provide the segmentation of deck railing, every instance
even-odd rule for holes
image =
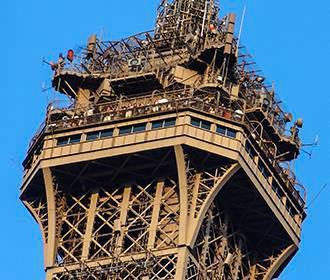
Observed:
[[[158,92],[146,96],[127,99],[127,98],[116,101],[92,106],[84,107],[63,106],[62,104],[55,103],[49,104],[46,120],[40,127],[31,141],[28,152],[29,153],[46,132],[98,124],[121,120],[128,120],[132,118],[155,114],[175,112],[189,108],[217,116],[221,118],[235,122],[238,124],[244,124],[249,132],[249,138],[253,137],[258,146],[265,154],[271,164],[286,184],[291,193],[298,201],[301,206],[304,208],[305,202],[296,189],[294,183],[288,175],[285,169],[281,167],[275,159],[276,152],[271,143],[265,142],[258,131],[249,119],[245,116],[244,109],[245,105],[244,100],[239,99],[235,100],[229,97],[222,97],[217,101],[215,97],[194,95],[190,90],[179,90],[165,93]],[[263,131],[263,136],[265,137],[265,131]],[[271,139],[267,134],[266,138]],[[251,143],[253,139],[248,139]]]

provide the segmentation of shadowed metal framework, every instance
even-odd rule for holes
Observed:
[[[21,200],[41,227],[44,248],[46,280],[86,279],[91,280],[127,279],[183,279],[256,280],[277,278],[299,248],[302,221],[306,218],[305,209],[306,194],[289,165],[298,157],[300,149],[299,129],[302,125],[302,120],[295,121],[287,132],[287,127],[292,120],[292,114],[282,111],[274,89],[256,68],[251,56],[238,46],[234,33],[235,14],[219,17],[219,3],[211,0],[162,0],[158,8],[155,29],[115,41],[101,41],[95,34],[89,37],[87,45],[74,55],[71,49],[66,59],[60,55],[58,63],[50,63],[54,73],[52,84],[55,90],[66,96],[70,105],[53,102],[48,106],[45,121],[32,139],[24,163],[24,175],[21,190]]]

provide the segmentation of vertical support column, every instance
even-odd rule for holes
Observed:
[[[188,211],[188,203],[187,182],[187,178],[185,161],[183,149],[181,145],[174,146],[177,168],[179,185],[180,199],[180,211],[179,234],[179,244],[177,245],[185,245],[186,243],[187,237]]]
[[[182,280],[186,279],[186,274],[188,259],[188,247],[184,246],[178,248],[178,257],[177,261],[176,270],[175,280]]]
[[[82,253],[82,260],[87,260],[88,258],[90,245],[91,243],[93,231],[93,227],[95,218],[95,213],[97,205],[97,203],[99,195],[98,191],[94,191],[91,197],[90,201],[90,205],[88,211],[87,222],[86,229],[84,237]]]
[[[46,245],[45,243],[45,267],[46,269],[55,265],[56,259],[57,244],[56,243],[56,212],[55,193],[53,180],[52,175],[50,168],[44,168],[42,171],[44,180],[46,196],[47,200],[48,216],[48,240]]]
[[[116,254],[119,255],[122,251],[122,246],[124,238],[126,228],[125,227],[130,198],[131,190],[131,186],[126,186],[124,190],[123,195],[120,212],[119,225],[118,224],[119,230],[119,236],[116,242]]]
[[[199,189],[201,178],[201,173],[197,173],[195,178],[193,191],[191,204],[190,207],[191,207],[190,210],[189,224],[191,225],[194,221],[195,217],[195,214],[197,203]]]
[[[253,265],[250,270],[250,278],[251,280],[255,280],[256,278],[256,265]]]
[[[187,267],[188,259],[188,247],[186,246],[187,238],[188,213],[188,200],[187,179],[185,159],[184,154],[183,147],[180,145],[176,145],[174,148],[176,160],[178,177],[179,184],[180,202],[180,210],[179,233],[178,254],[175,280],[181,280],[185,279]]]
[[[153,249],[155,246],[155,242],[157,230],[158,223],[160,210],[161,202],[164,186],[164,181],[159,181],[157,184],[156,188],[156,192],[154,201],[153,206],[152,218],[149,230],[148,246],[148,250]]]
[[[53,273],[51,271],[47,271],[46,274],[46,280],[53,280]]]

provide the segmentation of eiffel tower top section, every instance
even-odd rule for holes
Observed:
[[[65,107],[55,102],[49,103],[44,123],[32,140],[23,164],[24,172],[20,198],[40,225],[44,243],[47,280],[92,279],[178,279],[235,279],[268,280],[278,276],[299,248],[302,223],[305,218],[306,192],[291,168],[290,162],[298,157],[301,147],[299,132],[303,122],[283,110],[276,98],[275,89],[257,69],[251,55],[244,53],[234,34],[236,17],[232,13],[220,19],[218,4],[213,0],[162,0],[157,10],[157,17],[154,30],[137,34],[124,39],[107,41],[91,34],[85,47],[78,50],[69,50],[66,57],[60,55],[57,63],[50,63],[54,73],[51,84],[56,91],[68,97],[72,104]]]
[[[219,18],[219,9],[214,0],[197,0],[193,1],[181,0],[176,1],[170,0],[163,0],[157,9],[158,13],[154,30],[137,34],[121,40],[111,41],[100,40],[96,35],[89,36],[87,46],[80,49],[79,54],[70,49],[66,59],[61,54],[57,63],[50,63],[54,71],[53,86],[56,90],[76,100],[78,104],[91,102],[96,103],[113,100],[122,95],[138,95],[142,93],[175,88],[185,85],[196,87],[202,84],[201,78],[190,71],[191,77],[184,81],[173,80],[174,68],[178,65],[183,66],[191,71],[200,72],[205,70],[208,64],[213,63],[213,68],[219,70],[222,66],[222,71],[225,75],[225,68],[235,63],[237,55],[237,45],[234,36],[235,15],[230,15],[222,19]],[[79,89],[87,89],[90,93],[87,98],[79,98]],[[219,53],[214,61],[214,53],[215,49],[221,49]]]
[[[45,121],[31,141],[24,165],[28,167],[34,153],[45,134],[87,127],[120,120],[154,114],[159,111],[159,104],[166,104],[162,113],[194,107],[203,110],[211,115],[237,124],[245,129],[251,137],[256,140],[267,157],[285,178],[293,171],[289,168],[285,172],[279,164],[287,163],[299,156],[301,145],[299,130],[303,124],[301,118],[294,121],[292,114],[282,110],[281,103],[276,98],[275,89],[256,67],[252,56],[245,52],[234,35],[236,18],[235,14],[228,14],[222,18],[218,15],[220,10],[218,0],[162,0],[157,10],[157,16],[154,30],[140,33],[123,39],[110,41],[102,40],[95,35],[88,36],[87,45],[77,50],[69,50],[66,57],[60,55],[57,63],[50,63],[53,72],[52,85],[56,91],[67,96],[72,103],[68,108],[56,103],[49,104]],[[296,186],[301,186],[293,174],[291,180]],[[299,196],[300,205],[305,205],[305,193],[304,199]]]

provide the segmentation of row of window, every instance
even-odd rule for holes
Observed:
[[[265,179],[268,179],[271,175],[270,173],[263,162],[259,161],[258,164],[258,168],[260,172],[261,172]],[[246,151],[253,160],[257,155],[257,153],[249,142],[247,142],[245,146],[245,149]],[[272,183],[272,188],[273,190],[276,194],[279,199],[283,199],[281,198],[285,195],[284,194],[281,190],[278,185],[274,180]],[[296,213],[293,208],[288,202],[286,204],[286,208],[289,213],[293,218]]]
[[[136,124],[127,126],[119,127],[119,136],[126,135],[137,132],[145,131],[147,126],[147,123],[144,123],[140,124]],[[100,139],[109,137],[113,137],[114,129],[106,129],[108,130],[104,130],[92,132],[86,134],[86,140],[88,141]],[[81,134],[77,134],[59,138],[57,140],[57,146],[80,142],[81,140]],[[175,126],[176,120],[175,118],[170,118],[172,119],[168,119],[157,121],[152,122],[152,129],[164,128],[165,127]]]
[[[232,129],[221,125],[217,125],[216,132],[222,135],[233,138],[236,138],[237,133],[238,132]],[[208,130],[212,129],[211,128],[211,122],[210,122],[196,118],[191,118],[191,125]]]
[[[119,136],[127,135],[131,133],[145,131],[148,123],[138,123],[140,124],[135,124],[127,126],[119,127]],[[87,133],[86,140],[95,140],[113,136],[114,129],[105,130]],[[175,126],[176,122],[176,118],[170,118],[172,119],[167,119],[156,121],[151,122],[152,129],[156,129],[168,127]],[[59,146],[74,143],[80,142],[81,134],[77,135],[74,135],[63,137],[57,139],[57,145]],[[216,132],[227,137],[236,138],[237,133],[238,132],[230,128],[224,127],[226,126],[217,125]],[[191,118],[191,125],[208,130],[212,129],[211,128],[211,122],[196,118]]]

